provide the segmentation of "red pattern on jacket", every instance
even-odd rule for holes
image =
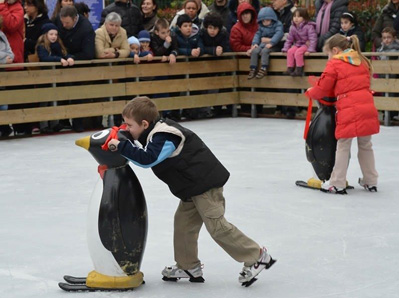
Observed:
[[[248,3],[244,2],[238,6],[237,13],[238,18],[238,22],[232,27],[230,34],[230,45],[233,52],[245,52],[251,48],[253,38],[258,28],[257,18],[257,14],[254,8]],[[250,23],[246,24],[242,22],[242,14],[246,10],[252,11],[252,18]]]
[[[335,135],[336,139],[360,137],[379,133],[379,127],[378,112],[375,107],[372,93],[370,89],[370,74],[367,66],[363,63],[358,66],[353,65],[338,59],[330,59],[316,85],[307,92],[308,96],[314,99],[319,99],[333,95],[337,98],[336,106],[337,110]]]
[[[13,63],[24,63],[24,41],[23,43],[24,35],[24,25],[25,27],[24,18],[24,11],[20,1],[18,0],[14,3],[9,5],[8,3],[0,3],[0,13],[3,17],[3,30],[10,44],[10,46],[15,57]]]

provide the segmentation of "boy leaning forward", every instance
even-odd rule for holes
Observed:
[[[147,97],[136,97],[125,105],[122,114],[128,131],[136,141],[111,139],[108,144],[109,149],[120,154],[138,166],[146,168],[151,167],[155,175],[167,184],[172,193],[181,200],[175,214],[174,221],[174,253],[176,264],[166,268],[162,271],[163,279],[167,281],[175,281],[182,278],[188,278],[192,282],[204,282],[201,263],[198,257],[198,239],[200,230],[203,223],[213,239],[236,261],[244,263],[244,267],[239,275],[239,282],[244,286],[249,286],[256,280],[256,276],[264,269],[270,268],[275,261],[268,253],[266,247],[261,247],[232,224],[225,219],[225,200],[223,196],[223,187],[230,175],[227,170],[199,137],[195,133],[173,121],[168,119],[160,119],[156,105]]]

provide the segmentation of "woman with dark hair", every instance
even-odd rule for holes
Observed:
[[[28,55],[35,53],[35,48],[37,41],[41,34],[41,30],[43,25],[50,22],[48,15],[48,9],[46,5],[43,0],[25,0],[24,6],[25,14],[24,18],[25,20],[25,32],[24,51],[25,61],[27,61]]]
[[[57,0],[57,2],[52,15],[51,17],[51,21],[54,22],[56,18],[57,18],[60,12],[61,8],[65,7],[66,6],[74,6],[74,0]]]
[[[83,2],[77,2],[79,3],[75,3],[74,5],[78,12],[78,14],[79,14],[89,19],[89,14],[91,11],[87,4]]]
[[[141,0],[140,6],[140,10],[142,14],[143,18],[143,25],[144,29],[150,32],[153,31],[155,23],[158,19],[157,14],[158,6],[156,2],[156,0]]]
[[[197,25],[199,29],[200,27],[201,29],[202,22],[203,20],[199,18],[198,12],[199,12],[200,7],[197,1],[195,0],[186,0],[183,4],[184,15],[185,14],[187,14],[191,19],[193,24]],[[181,14],[178,13],[174,18],[171,23],[170,29],[176,26],[177,20],[178,18]]]

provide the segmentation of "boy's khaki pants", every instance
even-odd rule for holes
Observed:
[[[377,185],[378,174],[375,168],[375,164],[374,153],[372,147],[371,136],[366,136],[364,137],[357,137],[358,147],[358,159],[361,169],[363,176],[363,183],[370,185]],[[350,153],[351,146],[353,138],[349,138],[345,139],[340,139],[337,141],[337,145],[335,163],[331,176],[330,181],[330,185],[342,188],[346,188],[346,179]]]
[[[174,221],[174,248],[175,260],[178,267],[184,270],[195,268],[201,264],[198,258],[198,241],[199,233],[203,223],[214,240],[234,259],[239,262],[244,262],[244,266],[251,266],[260,258],[260,246],[245,235],[238,229],[224,218],[225,208],[225,200],[223,196],[223,188],[214,188],[198,196],[192,197],[192,201],[186,202],[181,201],[176,211]]]

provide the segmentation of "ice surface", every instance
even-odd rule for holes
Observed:
[[[87,151],[74,145],[74,141],[88,133],[51,136],[0,141],[0,298],[37,297],[43,298],[72,297],[156,297],[179,298],[226,297],[230,298],[257,297],[290,298],[337,297],[386,298],[399,296],[399,127],[381,127],[381,133],[373,138],[377,166],[380,176],[379,193],[368,193],[355,183],[361,174],[356,155],[357,147],[354,143],[347,180],[356,187],[346,196],[332,195],[297,187],[294,182],[299,179],[306,180],[313,174],[305,156],[303,135],[304,121],[269,119],[228,118],[183,123],[204,140],[231,173],[231,177],[224,189],[227,205],[226,218],[259,243],[266,246],[277,262],[270,270],[260,273],[258,281],[249,288],[240,287],[237,277],[242,265],[230,258],[210,237],[204,228],[201,233],[199,246],[201,260],[204,264],[205,284],[194,284],[184,281],[169,283],[162,281],[160,273],[164,266],[174,264],[172,244],[173,215],[179,201],[171,195],[167,187],[153,175],[152,171],[133,167],[142,184],[147,200],[149,215],[149,234],[142,267],[146,284],[130,293],[66,293],[57,287],[64,274],[85,276],[92,268],[86,240],[86,219],[88,202],[98,177],[96,162]]]

